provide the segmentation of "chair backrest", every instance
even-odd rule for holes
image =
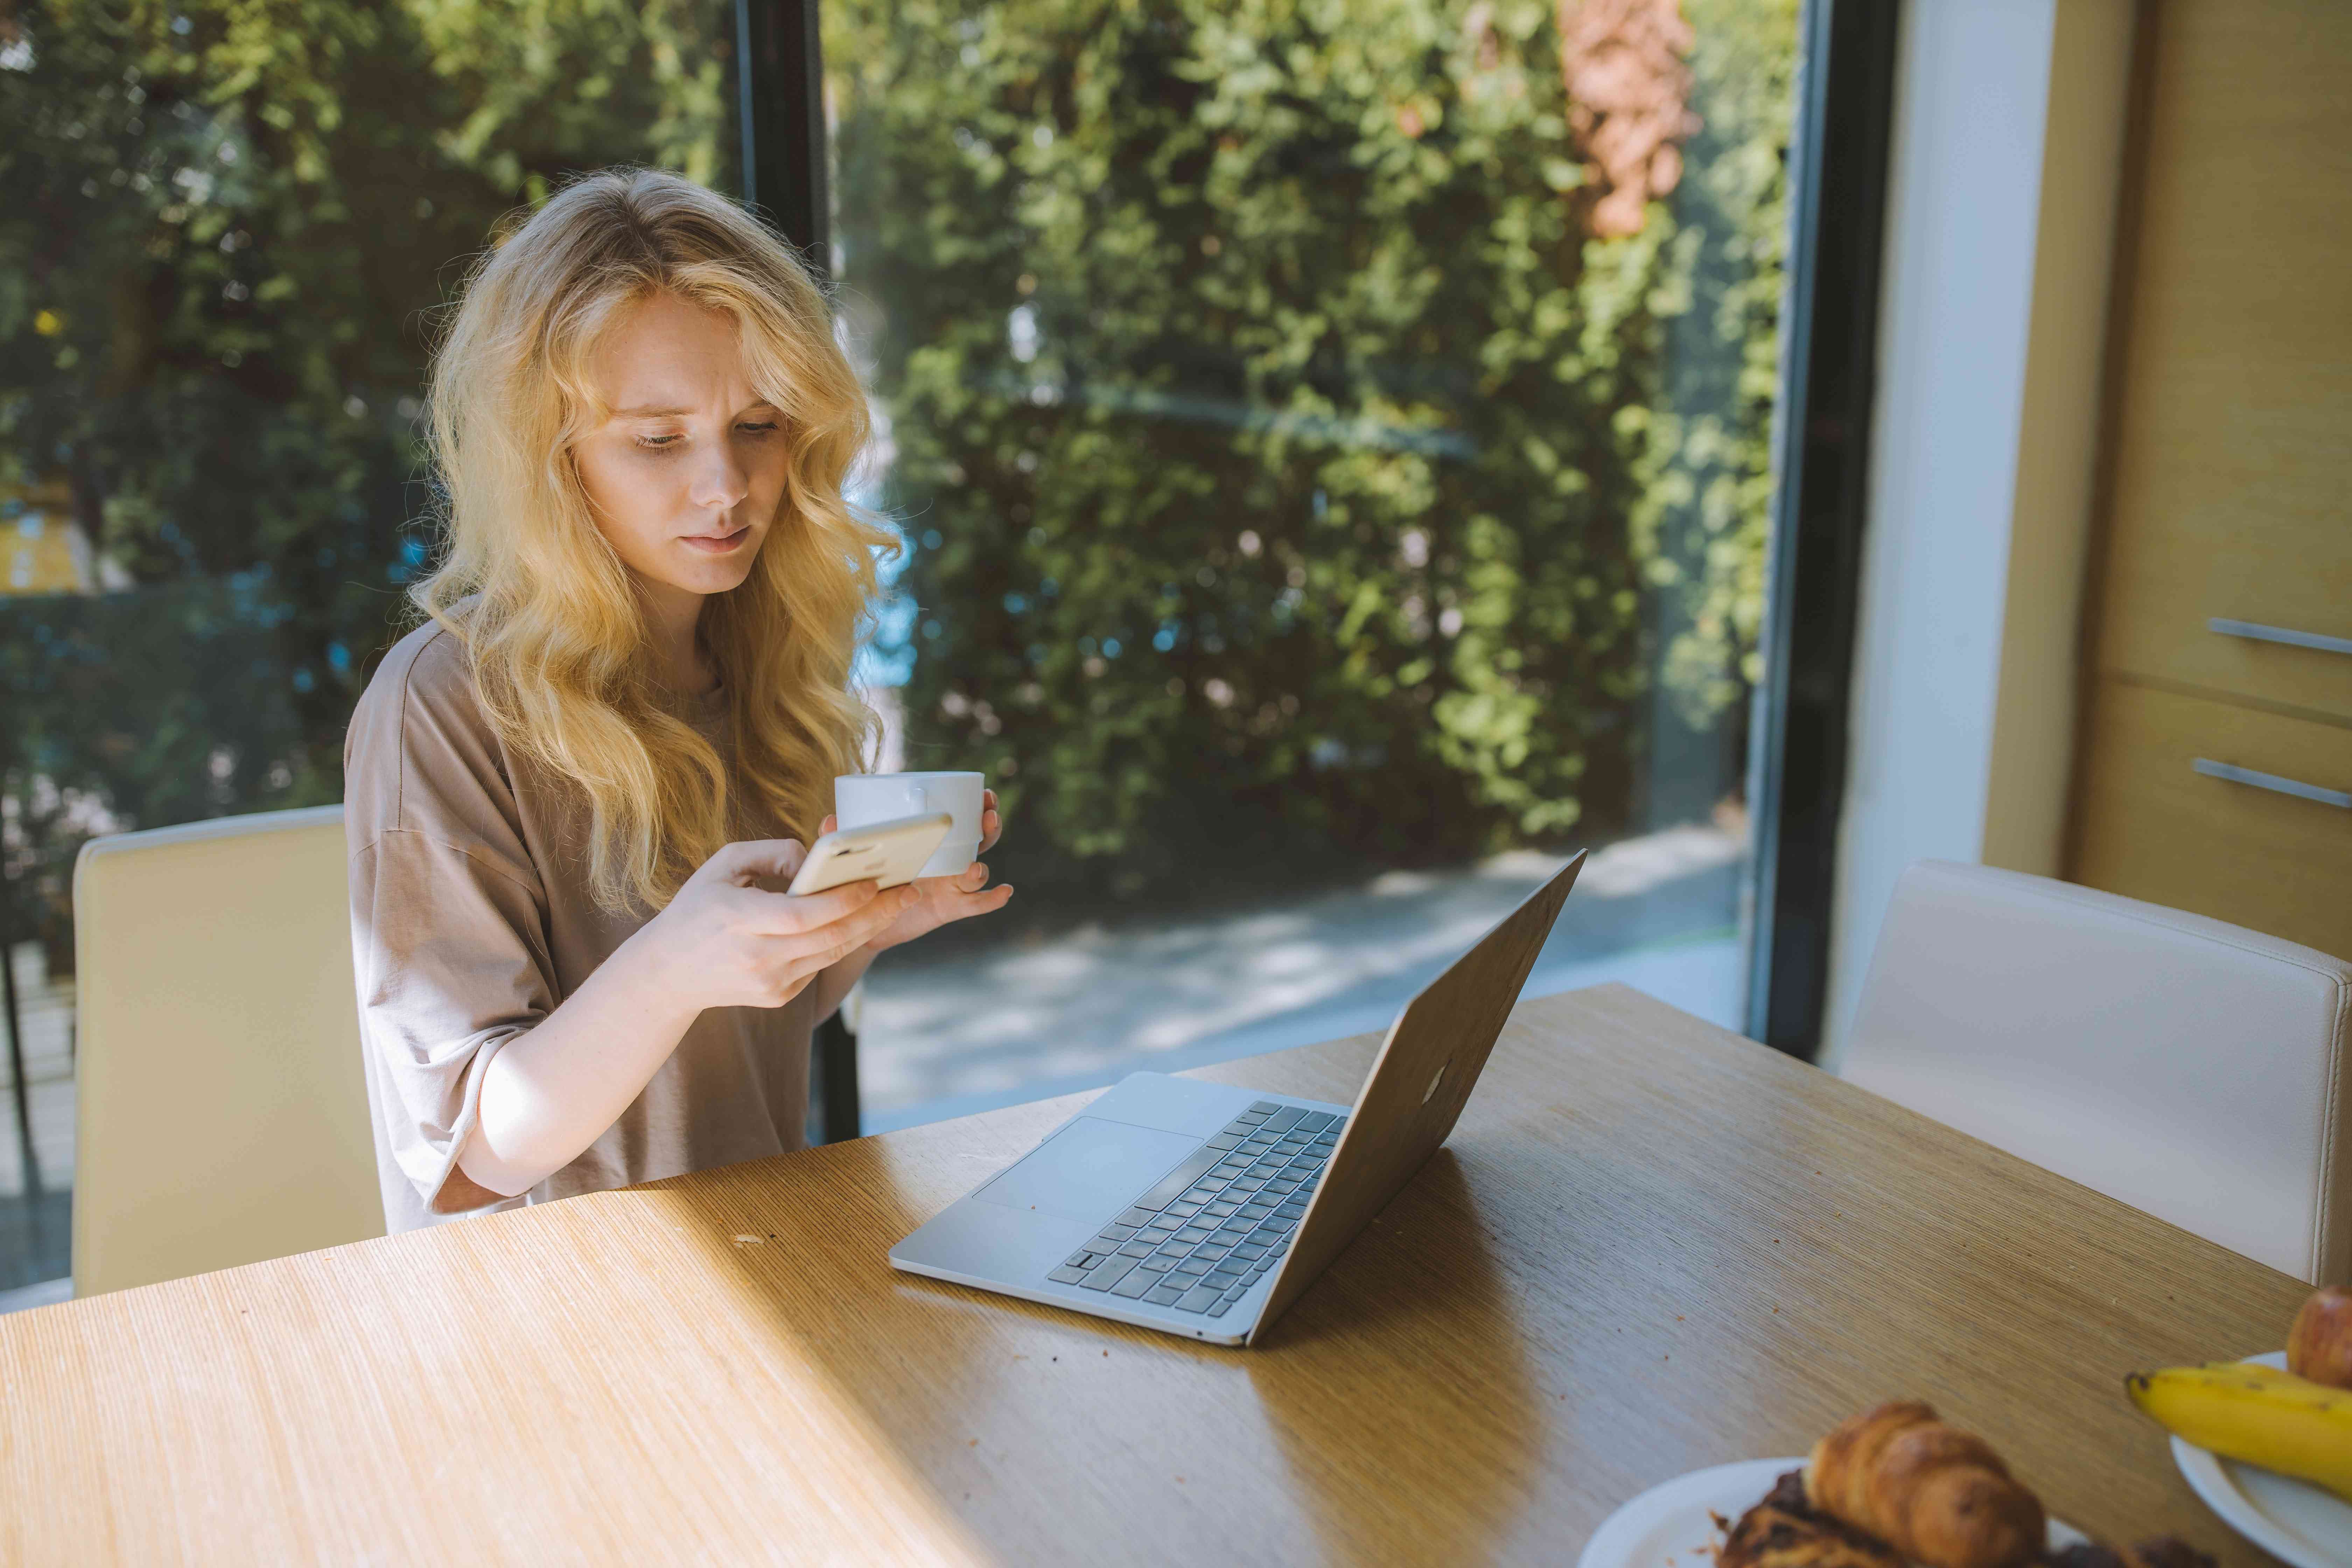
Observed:
[[[1873,962],[1841,1075],[1969,1134],[2311,1283],[2345,1281],[2352,1269],[2352,966],[2318,952],[2207,919],[2053,880],[1976,866],[1922,860],[1901,876]]]
[[[95,839],[84,847],[75,874],[78,1123],[72,1242],[76,1294],[89,1295],[382,1235],[384,1228],[358,1035],[341,806],[242,816]]]

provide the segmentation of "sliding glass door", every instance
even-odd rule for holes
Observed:
[[[982,769],[1004,796],[1010,828],[994,865],[1021,889],[1006,914],[887,957],[868,982],[858,1051],[866,1129],[1383,1026],[1400,1001],[1579,847],[1596,853],[1531,990],[1622,978],[1736,1027],[1744,1011],[1748,700],[1759,677],[1799,14],[1793,0],[1665,0],[1643,5],[1192,0],[826,0],[821,8],[832,267],[881,418],[866,500],[897,522],[906,548],[863,675],[894,716],[891,766]]]

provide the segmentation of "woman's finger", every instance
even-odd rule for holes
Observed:
[[[1003,908],[1011,899],[1013,889],[1011,884],[1001,884],[993,889],[959,895],[950,909],[942,914],[941,923],[970,918]]]
[[[836,830],[838,819],[836,816],[828,814],[824,819],[820,830],[820,836],[830,834]]]
[[[930,900],[928,907],[936,922],[941,924],[993,910],[1008,900],[1012,891],[1011,884],[1002,884],[991,889],[960,888],[948,889]]]
[[[866,879],[820,892],[795,896],[757,889],[744,889],[739,896],[742,918],[754,934],[786,937],[803,934],[833,923],[871,905],[881,894],[877,879]]]
[[[807,931],[762,938],[771,961],[788,973],[812,973],[828,966],[861,948],[898,921],[913,900],[903,897],[904,888],[890,889],[843,918]]]

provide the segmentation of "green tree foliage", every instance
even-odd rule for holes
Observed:
[[[1210,844],[1279,867],[1336,847],[1392,859],[1458,853],[1612,825],[1640,788],[1662,689],[1681,723],[1712,725],[1743,698],[1759,612],[1794,0],[1684,0],[1696,34],[1689,174],[1631,238],[1588,238],[1549,6],[1528,0],[825,0],[845,307],[863,325],[896,450],[888,496],[914,545],[910,761],[988,768],[1021,809],[1023,873],[1131,890],[1195,866]],[[0,600],[0,781],[18,871],[45,860],[54,891],[85,799],[135,825],[337,798],[343,721],[425,550],[414,403],[436,307],[498,219],[569,170],[640,161],[732,186],[731,9],[706,0],[0,0],[0,488],[66,477],[83,526],[137,585],[97,599]]]
[[[68,477],[83,527],[138,586],[102,599],[0,600],[0,792],[16,805],[14,858],[47,864],[52,894],[74,833],[66,791],[101,801],[133,825],[341,798],[341,734],[372,658],[393,632],[400,584],[424,556],[415,402],[436,307],[503,213],[540,197],[562,172],[618,162],[661,163],[721,186],[732,184],[731,9],[714,0],[0,0],[0,487]]]
[[[887,499],[918,544],[902,584],[918,600],[908,722],[911,765],[981,767],[996,775],[1049,852],[1036,870],[1132,890],[1200,864],[1213,844],[1282,864],[1325,845],[1391,858],[1454,855],[1624,823],[1642,777],[1654,671],[1664,669],[1682,722],[1711,724],[1743,698],[1759,617],[1794,4],[1692,3],[1696,173],[1628,238],[1587,237],[1551,8],[1529,0],[843,0],[825,8],[845,290],[865,325],[895,448]]]

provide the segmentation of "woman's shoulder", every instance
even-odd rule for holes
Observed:
[[[437,816],[431,805],[510,795],[511,787],[498,736],[476,689],[472,662],[463,639],[446,626],[430,621],[405,635],[382,659],[354,710],[344,746],[347,822],[362,816],[374,830],[417,826],[417,817]]]
[[[472,727],[487,726],[475,681],[472,659],[461,637],[438,621],[428,621],[407,633],[385,653],[362,695],[352,721],[355,732],[367,720],[389,726],[396,733],[421,720],[447,721],[453,719]]]

